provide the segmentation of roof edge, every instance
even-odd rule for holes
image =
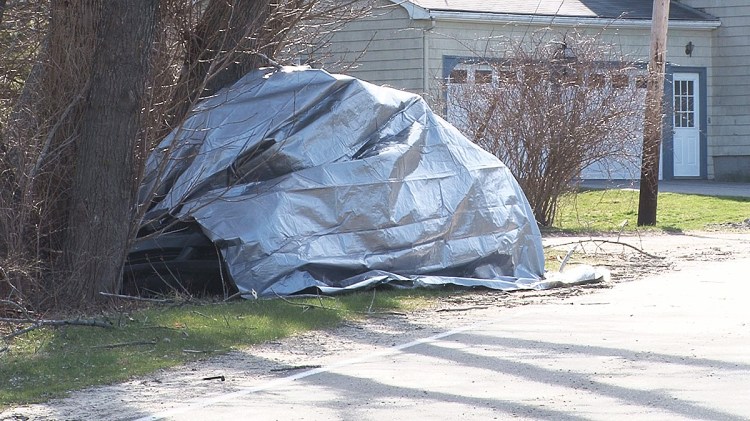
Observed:
[[[428,9],[423,8],[407,0],[388,0],[396,5],[400,6],[406,10],[408,14],[410,19],[415,20],[428,20],[432,18],[431,13]]]
[[[482,12],[454,11],[424,9],[409,0],[388,0],[395,5],[402,7],[407,13],[411,20],[438,20],[460,22],[514,23],[531,24],[558,24],[563,26],[596,27],[609,26],[607,27],[640,28],[651,27],[651,19],[620,19],[560,16],[511,14]],[[722,26],[719,19],[707,19],[705,20],[669,20],[669,27],[684,29],[696,29],[711,30]],[[713,16],[703,13],[707,18]]]
[[[493,13],[429,10],[420,8],[431,18],[444,21],[465,22],[510,23],[535,24],[555,24],[563,26],[598,27],[651,28],[651,19],[619,19],[558,16],[536,15],[504,14]],[[689,20],[669,20],[669,28],[690,29],[699,29],[710,30],[718,28],[722,23],[718,20],[703,20],[699,21]],[[404,7],[408,1],[398,2]],[[416,16],[411,18],[418,19]]]

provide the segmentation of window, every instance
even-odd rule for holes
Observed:
[[[648,85],[648,80],[646,76],[644,75],[639,75],[637,76],[636,77],[636,88],[639,89],[647,89]]]
[[[492,70],[486,69],[482,69],[480,70],[476,70],[474,73],[475,83],[481,83],[483,84],[492,83],[492,74],[493,74]]]
[[[449,79],[449,83],[460,84],[468,83],[467,82],[467,71],[464,69],[453,69],[450,74]]]
[[[629,79],[628,75],[624,74],[614,74],[612,77],[612,86],[616,89],[624,89],[628,87],[629,83]]]
[[[502,83],[508,83],[513,81],[513,82],[517,80],[515,71],[509,70],[500,70],[498,73],[498,80]]]
[[[695,107],[694,82],[691,80],[679,80],[674,83],[674,99],[673,103],[674,111],[674,127],[679,128],[689,128],[696,127],[695,116]]]
[[[596,88],[603,88],[605,85],[605,76],[602,74],[591,74],[588,81],[589,86]]]

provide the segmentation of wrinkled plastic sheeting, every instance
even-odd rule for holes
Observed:
[[[420,96],[321,71],[295,66],[276,70],[266,69],[250,73],[230,88],[200,103],[184,124],[164,139],[148,161],[140,198],[145,202],[151,192],[159,199],[155,207],[184,219],[193,217],[223,254],[232,279],[242,293],[269,296],[318,291],[332,293],[384,283],[407,287],[451,284],[508,290],[532,288],[543,277],[544,265],[541,236],[525,196],[506,165],[465,138],[459,131],[432,112]]]

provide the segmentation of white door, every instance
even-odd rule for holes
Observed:
[[[673,80],[673,127],[674,133],[673,137],[674,151],[674,177],[695,177],[700,176],[700,136],[699,81],[699,73],[674,73]]]

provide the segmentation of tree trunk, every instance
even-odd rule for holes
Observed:
[[[22,136],[20,142],[25,138],[35,143],[35,155],[24,165],[25,179],[21,181],[23,194],[42,203],[42,208],[36,216],[42,241],[40,249],[49,250],[38,257],[51,261],[55,273],[65,264],[55,259],[63,246],[65,225],[68,218],[69,195],[76,151],[76,138],[86,89],[96,40],[96,32],[100,17],[101,0],[53,0],[51,6],[51,18],[48,37],[40,53],[41,68],[38,81],[31,79],[27,81],[29,95],[29,110],[22,110],[19,120],[14,122],[20,130],[17,135]]]
[[[133,211],[133,184],[137,178],[134,173],[133,154],[138,134],[141,129],[141,109],[149,73],[149,61],[158,9],[158,0],[106,0],[103,5],[103,14],[98,33],[98,43],[94,57],[88,96],[82,116],[71,196],[70,215],[64,251],[72,279],[70,285],[80,295],[78,299],[91,299],[97,297],[99,291],[114,292],[120,287],[122,265],[126,254]]]
[[[41,262],[41,271],[54,272],[57,268],[67,216],[68,196],[74,151],[74,139],[82,105],[81,99],[88,78],[99,15],[99,0],[52,0],[49,7],[50,21],[45,39],[37,54],[37,60],[25,82],[22,92],[13,105],[7,124],[3,129],[4,156],[2,164],[4,173],[0,180],[2,191],[0,195],[9,210],[3,214],[2,229],[8,247],[16,254],[34,262]]]

